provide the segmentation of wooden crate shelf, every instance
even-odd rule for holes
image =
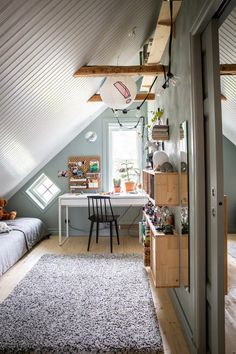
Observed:
[[[158,231],[157,232],[148,215],[144,213],[147,222],[150,228],[150,266],[152,278],[154,283],[155,287],[168,287],[170,288],[179,287],[180,281],[180,260],[179,256],[180,246],[180,240],[178,234],[168,235]]]

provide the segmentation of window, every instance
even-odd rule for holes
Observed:
[[[26,192],[36,203],[40,208],[45,209],[55,198],[60,192],[60,190],[45,174],[41,174],[41,175],[26,191]]]
[[[121,162],[127,160],[133,163],[133,166],[141,171],[142,167],[141,138],[139,134],[137,129],[129,129],[130,124],[127,123],[121,130],[117,125],[109,124],[109,190],[113,190],[113,178],[118,178],[119,174],[118,170],[120,166]]]

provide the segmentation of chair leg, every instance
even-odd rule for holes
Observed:
[[[98,243],[99,229],[99,224],[97,221],[96,226],[96,243]]]
[[[87,251],[89,251],[91,239],[92,235],[93,227],[94,222],[92,221],[91,220],[90,231],[88,243]]]
[[[117,237],[118,246],[120,244],[119,241],[119,234],[118,229],[117,220],[115,220],[115,225]]]
[[[113,249],[111,248],[113,248],[112,245],[113,247],[112,242],[113,242],[112,237],[112,230],[113,226],[111,221],[110,224],[110,250],[112,254]]]

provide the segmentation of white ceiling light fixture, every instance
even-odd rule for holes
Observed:
[[[103,101],[106,105],[114,110],[119,109],[125,109],[132,104],[136,96],[137,92],[137,86],[135,81],[131,77],[127,76],[111,76],[106,78],[106,79],[100,90],[100,94]]]

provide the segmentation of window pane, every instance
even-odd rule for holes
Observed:
[[[59,189],[58,188],[54,183],[50,188],[49,191],[50,189],[50,191],[53,195],[57,193],[58,193]]]
[[[137,140],[136,131],[125,131],[121,130],[123,131],[112,131],[112,177],[114,177],[118,174],[118,170],[120,166],[121,162],[127,160],[134,163],[134,167],[138,167],[138,157]]]
[[[47,188],[48,188],[54,183],[48,178],[46,178],[43,182],[44,186]]]
[[[53,197],[53,195],[48,191],[46,191],[43,196],[43,198],[47,204]]]
[[[45,193],[46,189],[44,186],[45,185],[39,185],[34,188],[34,189],[37,194],[42,195]]]
[[[140,152],[140,147],[141,141],[138,135],[137,130],[132,130],[126,129],[118,130],[115,128],[110,127],[110,165],[109,174],[110,172],[109,181],[109,188],[111,191],[112,187],[112,178],[120,178],[119,168],[121,167],[121,163],[127,160],[132,163],[133,163],[133,167],[137,168],[141,170],[141,160],[139,156]],[[134,176],[135,180],[138,180],[138,176]]]

